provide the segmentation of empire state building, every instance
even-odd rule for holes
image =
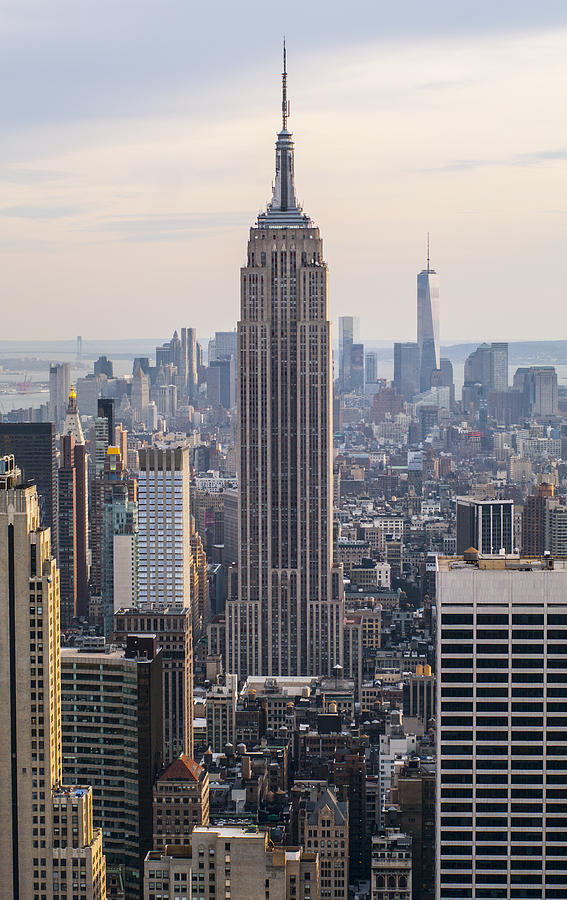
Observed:
[[[241,270],[241,313],[238,325],[238,563],[230,571],[230,584],[226,615],[228,671],[240,675],[328,675],[343,659],[344,593],[341,567],[332,563],[332,479],[331,326],[328,313],[327,271],[319,229],[297,204],[294,180],[294,144],[288,128],[287,74],[284,45],[282,124],[276,143],[276,169],[272,200],[250,230],[246,263]]]

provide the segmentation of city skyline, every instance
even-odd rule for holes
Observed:
[[[425,234],[431,232],[432,260],[443,281],[443,334],[457,341],[471,333],[509,339],[544,337],[545,319],[553,315],[560,330],[565,315],[561,300],[561,245],[565,210],[558,209],[556,185],[567,154],[567,128],[558,116],[567,33],[564,12],[554,3],[544,12],[502,5],[495,22],[482,5],[475,13],[451,13],[441,2],[403,22],[394,11],[382,16],[366,7],[367,19],[339,29],[332,6],[316,37],[293,28],[288,35],[290,81],[294,86],[294,128],[300,141],[299,172],[326,236],[327,256],[332,267],[331,318],[348,313],[353,290],[360,305],[361,337],[414,340],[408,317],[414,302],[414,277],[425,261]],[[271,152],[262,136],[277,129],[274,106],[279,36],[247,56],[248,41],[258,38],[259,23],[229,42],[232,14],[224,17],[205,80],[195,39],[191,33],[192,61],[173,63],[157,52],[149,74],[141,65],[154,22],[151,12],[142,9],[124,49],[129,21],[125,11],[112,24],[70,10],[60,34],[38,12],[24,30],[16,12],[8,17],[7,35],[19,52],[17,67],[12,46],[4,54],[17,88],[7,103],[2,141],[4,195],[0,216],[7,308],[4,335],[21,337],[19,310],[26,303],[39,336],[94,331],[90,311],[95,304],[99,323],[111,316],[117,337],[141,330],[128,312],[134,302],[140,312],[153,310],[156,300],[167,299],[163,330],[167,333],[189,305],[199,333],[211,333],[215,319],[237,320],[241,230],[262,204],[271,175]],[[186,23],[180,8],[174,3],[172,23],[158,23],[157,38],[173,41],[172,26]],[[540,315],[535,323],[511,313],[528,306],[537,292]],[[77,85],[64,76],[82,50],[84,59]],[[33,90],[43,65],[47,72],[41,109]],[[104,37],[107,65],[101,78],[98,54]],[[344,229],[354,213],[359,227]],[[379,290],[374,287],[377,266],[381,273]]]
[[[548,339],[566,326],[560,174],[567,163],[567,126],[558,114],[567,73],[567,9],[550,0],[542,13],[523,0],[459,4],[324,4],[274,6],[165,4],[53,1],[48,13],[34,0],[8,0],[0,57],[9,75],[0,134],[0,261],[5,281],[0,356],[0,768],[6,782],[0,875],[11,900],[546,900],[567,897],[567,341]]]

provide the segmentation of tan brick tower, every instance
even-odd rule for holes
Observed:
[[[241,315],[238,327],[239,565],[232,570],[227,608],[227,670],[243,677],[249,674],[297,675],[330,673],[334,665],[342,662],[343,596],[341,569],[332,565],[332,482],[331,325],[328,312],[327,272],[319,230],[297,204],[294,182],[294,143],[287,128],[288,106],[284,47],[282,126],[276,145],[276,170],[273,198],[250,231],[246,264],[241,271]]]

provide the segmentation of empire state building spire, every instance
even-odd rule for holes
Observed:
[[[238,559],[229,572],[229,588],[226,606],[226,670],[244,678],[253,675],[277,676],[331,675],[338,664],[349,678],[354,668],[346,657],[343,570],[333,563],[332,362],[331,325],[329,319],[327,273],[320,231],[298,207],[293,182],[293,145],[288,124],[287,71],[284,48],[282,123],[276,146],[276,180],[272,202],[249,232],[245,265],[241,269],[241,302],[238,326],[238,425],[237,448],[238,494]]]
[[[287,99],[287,74],[286,51],[285,39],[284,37],[283,48],[283,61],[282,84],[282,130],[287,132],[287,119],[290,113],[289,101]]]
[[[276,146],[276,170],[272,201],[268,204],[266,212],[258,215],[258,227],[309,227],[313,224],[303,212],[296,198],[294,179],[294,145],[291,134],[287,129],[290,107],[287,97],[287,70],[286,47],[284,39],[283,52],[282,95],[282,128],[278,135]]]

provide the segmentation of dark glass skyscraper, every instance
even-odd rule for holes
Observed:
[[[394,374],[393,385],[397,392],[409,400],[419,391],[419,345],[414,342],[394,343]]]
[[[42,423],[0,423],[0,456],[13,454],[17,466],[21,469],[23,480],[32,480],[36,481],[42,527],[51,527],[51,545],[53,556],[58,557],[58,491],[55,424],[51,421]]]

